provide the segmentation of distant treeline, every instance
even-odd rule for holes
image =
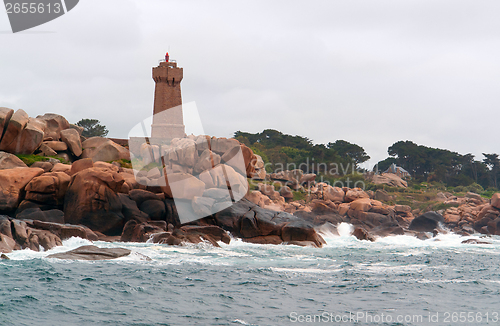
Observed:
[[[485,189],[492,187],[498,189],[498,181],[500,166],[499,154],[491,154],[483,153],[484,158],[480,161],[475,159],[474,155],[470,154],[461,155],[461,154],[447,150],[427,147],[422,145],[418,145],[410,141],[400,141],[393,144],[388,150],[390,157],[378,163],[378,171],[384,171],[393,163],[404,168],[418,181],[438,181],[442,182],[448,186],[467,186],[473,183],[477,183]]]
[[[266,168],[268,172],[276,172],[282,169],[286,169],[299,168],[307,173],[322,173],[326,175],[342,175],[350,173],[357,170],[360,164],[366,161],[370,158],[362,147],[343,140],[338,140],[333,143],[323,144],[313,144],[311,140],[306,137],[287,135],[275,130],[267,129],[260,133],[250,133],[238,131],[234,133],[235,138],[249,147],[257,154],[261,156],[266,163]]]
[[[299,168],[306,173],[320,173],[326,176],[343,176],[355,171],[362,172],[359,165],[370,158],[361,146],[342,140],[338,140],[324,144],[313,144],[311,140],[306,137],[288,135],[268,128],[260,133],[235,132],[234,137],[249,147],[263,158],[268,172],[276,172],[283,169]],[[410,141],[398,141],[388,148],[389,157],[375,165],[374,171],[383,172],[393,163],[407,170],[416,182],[430,182],[437,181],[451,187],[462,186],[468,186],[475,183],[481,185],[484,189],[491,188],[499,188],[500,161],[499,155],[494,153],[490,154],[484,153],[482,160],[476,160],[473,154],[463,155],[447,150],[432,148],[416,144]]]

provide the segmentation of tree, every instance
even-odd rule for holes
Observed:
[[[493,186],[498,189],[498,176],[500,169],[500,160],[498,156],[500,155],[496,154],[489,154],[483,153],[483,156],[485,156],[485,159],[483,159],[483,162],[487,165],[490,170],[490,172],[492,183]]]
[[[348,157],[352,159],[357,165],[362,163],[370,159],[370,157],[361,146],[354,144],[348,142],[344,140],[338,140],[334,143],[327,143],[327,148],[335,150],[341,157]]]
[[[107,136],[108,132],[109,132],[105,126],[101,125],[99,120],[93,119],[83,119],[79,121],[75,124],[77,125],[84,128],[83,133],[82,131],[82,136],[87,137],[103,137]]]

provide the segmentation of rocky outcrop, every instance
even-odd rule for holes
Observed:
[[[419,216],[412,220],[408,229],[423,232],[434,232],[438,228],[440,223],[444,224],[445,221],[442,215],[436,212],[428,212]]]
[[[317,233],[312,225],[290,214],[283,212],[278,212],[261,208],[253,203],[246,199],[242,200],[223,210],[215,214],[215,221],[217,225],[237,236],[254,242],[259,241],[263,242],[276,243],[276,236],[281,238],[281,242],[286,242],[291,244],[304,245],[311,245],[316,247],[320,247],[325,243],[323,238]],[[273,239],[265,239],[270,236],[274,236]]]
[[[494,193],[492,197],[490,202],[492,207],[497,208],[495,209],[500,209],[500,193]]]
[[[27,167],[27,165],[20,159],[16,156],[12,154],[5,152],[0,151],[0,170],[16,168],[17,167]]]
[[[48,255],[47,258],[52,258],[72,260],[105,260],[114,259],[127,256],[132,252],[128,249],[122,248],[101,248],[91,245],[86,246],[82,246],[67,252]]]
[[[130,160],[130,155],[129,151],[125,148],[119,145],[108,139],[99,137],[93,137],[86,140],[82,143],[83,152],[82,153],[82,158],[91,158],[93,162],[102,161],[106,162],[124,159],[126,160]]]
[[[44,172],[43,169],[37,168],[15,168],[13,169],[0,170],[0,211],[8,211],[16,209],[22,197],[21,198],[25,186],[34,178],[40,175]]]
[[[407,188],[408,186],[407,182],[401,178],[397,175],[392,173],[383,173],[379,175],[374,175],[371,180],[372,183],[377,184],[384,184],[392,187],[396,187]]]
[[[0,151],[4,151],[11,152],[16,149],[17,144],[17,140],[27,123],[28,123],[29,117],[27,113],[21,109],[19,109],[13,114],[8,123],[6,128],[5,128],[3,136],[0,142]]]
[[[66,144],[73,154],[74,156],[78,157],[82,155],[82,145],[80,139],[80,135],[77,130],[73,129],[66,129],[60,131],[61,140]]]
[[[45,121],[46,125],[44,136],[44,140],[52,141],[56,141],[60,140],[60,131],[70,128],[69,122],[62,116],[57,114],[51,113],[45,113],[47,114],[37,116],[37,119]]]
[[[84,158],[76,161],[71,165],[70,174],[71,175],[73,175],[83,170],[94,167],[94,163],[93,163],[92,159],[88,158]]]
[[[319,191],[322,192],[322,198],[325,200],[329,200],[333,202],[339,203],[343,202],[345,197],[345,193],[343,189],[338,187],[333,187],[324,183],[322,183],[318,185]]]
[[[285,243],[286,242],[290,244],[305,245],[310,245],[319,248],[326,244],[325,240],[316,232],[313,225],[304,221],[296,220],[286,223],[281,229],[281,237]]]
[[[140,222],[134,219],[127,222],[123,228],[121,235],[121,241],[128,242],[145,242],[151,238],[154,234],[162,233],[167,231],[167,225],[165,221],[150,221]]]
[[[64,213],[57,209],[47,210],[43,211],[38,207],[34,208],[29,208],[22,211],[16,215],[16,219],[23,220],[36,220],[46,222],[50,222],[63,224],[65,223],[64,218]]]
[[[68,187],[64,201],[64,207],[65,219],[67,223],[76,224],[82,224],[93,230],[112,235],[120,234],[124,223],[124,217],[121,211],[122,207],[121,201],[117,194],[120,190],[124,180],[119,173],[103,168],[98,168],[94,167],[81,171],[73,176],[71,181]]]
[[[8,124],[15,110],[3,107],[0,107],[0,140],[3,134],[4,130],[4,129]]]
[[[28,122],[18,137],[6,150],[14,153],[25,154],[30,154],[34,153],[36,149],[40,146],[43,140],[44,136],[44,132],[46,125],[45,121],[34,118],[29,118]]]
[[[63,172],[47,172],[34,178],[25,187],[26,194],[25,199],[33,202],[42,203],[47,205],[62,206],[64,203],[64,198],[71,179],[69,175]]]
[[[290,171],[288,170],[270,174],[269,176],[271,180],[281,181],[285,185],[289,187],[294,190],[299,190],[301,187],[301,183],[300,181],[303,176],[303,171],[299,169],[295,169]]]
[[[365,229],[360,227],[356,227],[353,232],[352,235],[356,237],[357,239],[362,240],[371,241],[371,242],[375,241],[375,238]]]
[[[500,234],[500,195],[494,195],[489,203],[478,194],[467,193],[465,197],[457,197],[447,193],[438,194],[439,199],[448,207],[438,212],[423,213],[406,205],[394,205],[399,196],[391,196],[383,190],[365,191],[359,188],[335,187],[323,182],[315,182],[316,174],[304,174],[301,170],[283,171],[266,176],[263,160],[236,140],[202,136],[193,136],[172,140],[171,145],[142,143],[139,153],[133,153],[133,169],[123,168],[117,161],[111,164],[102,161],[112,161],[130,157],[127,150],[109,139],[94,137],[79,144],[80,135],[76,128],[66,128],[64,121],[57,117],[30,119],[15,138],[18,144],[37,137],[22,138],[24,132],[41,121],[39,130],[44,130],[43,141],[37,150],[43,153],[65,154],[70,160],[80,155],[85,158],[74,161],[72,165],[49,162],[38,162],[31,167],[11,168],[11,164],[20,164],[13,155],[0,153],[0,164],[9,168],[0,171],[0,211],[10,214],[10,218],[0,218],[0,250],[52,248],[71,235],[89,239],[115,239],[119,237],[124,241],[149,241],[174,245],[205,242],[217,246],[222,242],[229,243],[231,235],[252,243],[281,244],[321,247],[326,242],[316,230],[325,225],[335,225],[344,222],[354,225],[354,237],[372,242],[376,237],[399,234],[411,234],[421,237],[429,237],[422,232],[441,232],[440,223],[456,232],[470,233]],[[254,178],[261,181],[253,183],[250,192],[247,178]],[[13,119],[19,121],[19,114]]]

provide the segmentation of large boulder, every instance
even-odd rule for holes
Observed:
[[[317,175],[313,173],[309,173],[307,174],[303,174],[299,181],[300,184],[302,185],[306,185],[306,186],[314,182]]]
[[[67,223],[76,224],[82,224],[93,230],[112,235],[120,234],[124,221],[124,217],[122,211],[122,204],[117,194],[123,185],[124,180],[119,173],[103,168],[98,168],[94,167],[81,171],[73,176],[65,196],[64,207],[65,219]]]
[[[147,213],[140,211],[135,201],[131,199],[129,195],[121,193],[118,193],[118,195],[122,204],[122,212],[125,218],[125,222],[133,219],[140,222],[144,222],[149,219],[149,215]]]
[[[344,198],[345,203],[346,202],[350,202],[353,201],[357,199],[364,198],[370,198],[370,197],[365,191],[360,188],[353,188],[348,190],[347,191]]]
[[[248,188],[248,184],[246,176],[236,172],[231,166],[225,164],[221,164],[210,170],[205,171],[199,175],[199,179],[204,182],[207,189],[212,188],[227,188],[232,190],[236,201],[242,198],[246,193]]]
[[[77,130],[73,129],[65,129],[60,132],[61,140],[65,143],[66,143],[68,147],[74,155],[74,156],[79,157],[82,153],[82,145],[80,139],[80,135]]]
[[[318,189],[320,187],[322,188],[323,198],[325,200],[329,200],[333,202],[341,203],[344,201],[345,193],[342,188],[337,187],[333,187],[329,185],[323,183],[322,185],[318,185]]]
[[[18,205],[25,187],[32,179],[42,174],[44,170],[40,168],[16,168],[12,169],[0,170],[0,210],[6,210],[6,211],[15,209]]]
[[[16,215],[16,219],[23,220],[35,220],[47,222],[51,222],[64,224],[64,214],[62,211],[55,209],[43,211],[39,208],[29,208],[24,210],[20,213]]]
[[[71,169],[71,165],[61,163],[57,163],[52,167],[51,172],[63,172],[68,174],[68,175],[72,174],[70,173]]]
[[[41,145],[44,137],[44,130],[46,126],[46,122],[35,118],[29,118],[28,122],[17,139],[15,146],[15,148],[11,148],[15,153],[24,154],[30,154],[34,153],[37,148]]]
[[[194,213],[201,218],[212,214],[213,213],[213,209],[212,208],[214,205],[216,201],[215,199],[206,197],[200,197],[196,196],[192,199],[191,203]]]
[[[171,161],[176,163],[182,166],[190,167],[190,168],[194,167],[198,160],[198,152],[196,148],[196,143],[194,140],[187,138],[177,138],[172,141],[169,147],[165,148],[162,154],[166,161]]]
[[[150,221],[140,222],[136,220],[132,219],[127,222],[123,228],[120,240],[124,242],[146,242],[154,234],[164,232],[166,231],[166,226],[167,226],[165,221]]]
[[[304,221],[292,221],[284,225],[281,231],[281,236],[284,242],[290,242],[298,241],[302,242],[305,241],[313,243],[315,247],[321,247],[326,243],[324,239],[317,233],[312,225]]]
[[[220,155],[222,155],[234,147],[240,145],[240,143],[235,139],[220,138],[212,137],[210,141],[210,149],[214,152]]]
[[[494,193],[491,199],[491,206],[496,207],[494,208],[500,209],[500,193]]]
[[[93,159],[87,158],[83,159],[77,160],[76,161],[72,163],[71,167],[70,174],[73,175],[83,170],[94,167],[94,164],[92,160]]]
[[[0,234],[3,234],[11,238],[12,238],[12,232],[11,223],[8,217],[9,216],[1,215],[0,216]]]
[[[179,229],[188,234],[200,234],[204,236],[210,236],[213,240],[217,241],[221,241],[229,245],[231,239],[228,233],[221,228],[217,226],[212,225],[206,226],[197,226],[187,225],[182,227]]]
[[[30,228],[30,232],[28,241],[29,243],[29,248],[36,251],[40,251],[40,246],[44,248],[45,250],[49,250],[57,246],[61,246],[62,242],[60,238],[56,235],[50,231]]]
[[[48,255],[47,258],[52,258],[74,260],[103,260],[114,259],[126,256],[132,252],[128,249],[120,248],[99,248],[95,246],[91,245],[83,246],[67,252]]]
[[[226,164],[233,167],[237,172],[241,174],[246,176],[251,177],[255,174],[256,170],[252,164],[253,159],[253,151],[246,146],[242,144],[243,145],[233,147],[227,151],[221,156],[221,160]]]
[[[17,156],[10,153],[0,151],[0,170],[16,168],[17,167],[27,167],[27,165],[20,159]]]
[[[16,249],[16,245],[17,245],[14,239],[3,234],[0,234],[0,253],[8,253]]]
[[[299,183],[299,182],[303,175],[303,171],[299,169],[296,169],[292,170],[288,170],[270,174],[270,178],[274,180],[288,181],[290,182]]]
[[[39,153],[44,156],[56,156],[57,154],[58,153],[51,148],[44,143],[46,142],[42,142],[37,150],[41,152]]]
[[[166,210],[164,202],[160,200],[146,200],[140,205],[139,209],[143,212],[147,214],[151,220],[165,220],[166,216]]]
[[[29,120],[28,114],[23,110],[19,109],[12,115],[6,128],[4,131],[4,134],[0,142],[0,150],[5,151],[12,152],[16,147],[17,143],[16,141]]]
[[[27,209],[36,208],[38,208],[44,211],[61,208],[61,206],[52,205],[26,200],[22,200],[19,204],[15,212],[16,215]]]
[[[367,212],[372,208],[371,200],[368,198],[362,198],[354,200],[350,204],[350,208],[351,210]]]
[[[63,172],[47,172],[32,179],[25,188],[26,192],[26,200],[33,201],[50,205],[63,205],[65,194],[71,180],[71,177],[67,174]]]
[[[108,139],[99,137],[93,137],[88,139],[82,143],[83,150],[82,154],[82,158],[91,158],[93,162],[102,161],[106,162],[124,159],[126,160],[130,160],[130,155],[129,151],[125,148]]]
[[[382,189],[377,189],[374,195],[374,199],[381,201],[390,201],[392,197],[384,190]]]
[[[136,202],[137,206],[140,207],[144,201],[151,200],[161,200],[161,198],[157,195],[154,193],[146,190],[140,189],[134,189],[129,192],[129,196],[132,200]]]
[[[98,236],[91,230],[85,226],[79,225],[64,224],[55,222],[44,221],[38,220],[33,220],[32,225],[35,228],[49,231],[63,240],[73,237],[79,237],[83,239],[87,239],[93,241],[98,240]]]
[[[0,107],[0,140],[4,129],[7,125],[11,118],[15,110],[7,108],[3,107]]]
[[[65,151],[68,149],[68,145],[65,142],[61,141],[45,141],[41,144],[43,144],[51,149],[55,152],[60,152]]]
[[[221,161],[221,157],[217,154],[207,149],[205,149],[198,158],[194,166],[194,173],[198,174],[203,172],[204,171],[211,169],[218,165]]]
[[[352,235],[356,237],[356,238],[360,240],[373,241],[371,242],[375,241],[375,238],[365,229],[360,227],[356,227],[353,232]]]
[[[275,235],[280,235],[283,226],[289,222],[298,220],[296,216],[283,212],[278,212],[262,208],[245,198],[215,213],[215,220],[218,226],[235,234],[244,238],[251,238],[260,236]]]
[[[36,168],[41,168],[46,172],[48,172],[53,168],[54,164],[48,161],[39,161],[35,162],[29,167],[33,168],[38,167]]]
[[[205,189],[205,183],[199,179],[189,174],[185,173],[172,173],[167,176],[166,181],[166,185],[161,187],[167,197],[178,199],[192,199],[196,196],[202,196]]]
[[[430,211],[432,212],[427,212],[413,219],[409,225],[409,229],[412,230],[422,232],[434,232],[438,228],[440,223],[445,223],[444,217],[440,214],[436,212]]]
[[[45,113],[47,114],[37,116],[37,118],[46,122],[46,127],[44,133],[44,140],[54,140],[56,141],[60,139],[60,131],[70,128],[69,122],[62,116],[57,114],[51,113]]]
[[[371,181],[372,183],[377,184],[385,184],[392,187],[398,187],[407,188],[407,182],[395,174],[391,173],[383,173],[380,175],[374,175]]]
[[[256,174],[256,170],[254,166],[254,162],[256,161],[256,158],[253,152],[250,148],[243,144],[240,145],[241,151],[245,165],[246,169],[246,173],[247,177],[252,177]]]
[[[70,128],[73,129],[74,129],[80,134],[78,135],[82,135],[82,134],[85,129],[82,127],[74,124],[70,124]]]

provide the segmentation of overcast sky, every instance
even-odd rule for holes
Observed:
[[[235,131],[259,132],[270,127],[285,133],[308,137],[315,143],[326,143],[341,139],[361,145],[372,158],[370,164],[387,157],[387,148],[398,140],[411,140],[422,145],[475,154],[480,161],[483,153],[500,153],[499,131],[500,111],[500,1],[410,1],[347,0],[341,1],[243,1],[81,0],[75,8],[60,18],[24,32],[12,34],[5,10],[0,11],[0,106],[24,110],[31,116],[52,112],[61,114],[74,123],[83,118],[97,118],[111,130],[108,136],[126,138],[131,127],[152,114],[154,86],[150,70],[170,47],[171,56],[184,70],[182,93],[184,102],[196,102],[206,133],[216,136],[231,137]]]

